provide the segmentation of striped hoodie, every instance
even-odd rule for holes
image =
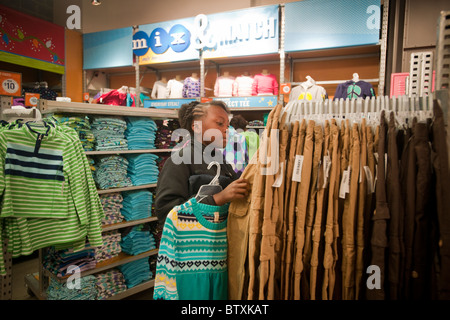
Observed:
[[[7,249],[14,257],[30,254],[37,249],[54,245],[80,250],[84,248],[87,240],[93,247],[102,245],[101,230],[101,220],[104,214],[87,159],[77,134],[73,129],[66,126],[57,126],[53,123],[37,122],[3,130],[0,134],[0,164],[4,167],[0,171],[0,190],[3,197],[0,215],[0,222],[3,226],[3,236],[9,240]],[[3,257],[0,261],[0,274],[4,274]]]

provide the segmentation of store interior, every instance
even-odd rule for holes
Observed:
[[[412,88],[413,54],[426,52],[432,56],[433,84],[427,86],[420,98],[433,97],[441,101],[445,119],[450,119],[448,108],[448,83],[438,80],[448,77],[448,64],[439,64],[438,57],[448,55],[448,44],[444,50],[436,35],[443,12],[447,12],[446,23],[450,24],[450,4],[444,0],[435,1],[432,6],[420,0],[390,0],[372,1],[379,10],[379,33],[375,43],[340,45],[338,39],[335,45],[310,49],[286,50],[284,41],[289,41],[287,29],[283,35],[283,21],[277,20],[277,46],[274,52],[233,56],[220,56],[154,63],[139,63],[140,56],[130,54],[128,65],[114,66],[114,53],[104,52],[108,66],[86,66],[88,53],[90,61],[102,61],[101,47],[109,40],[100,34],[120,29],[141,30],[147,25],[153,26],[165,22],[176,23],[203,14],[211,17],[258,8],[275,7],[277,18],[285,18],[286,11],[301,1],[253,0],[208,1],[198,0],[183,4],[176,0],[160,2],[137,0],[126,2],[115,0],[101,0],[101,5],[93,5],[92,0],[32,0],[14,1],[0,0],[1,34],[3,45],[0,49],[0,73],[20,73],[21,89],[13,98],[25,98],[25,93],[40,93],[40,98],[36,106],[44,118],[45,114],[71,114],[77,116],[89,116],[91,121],[105,115],[125,117],[130,125],[132,117],[150,117],[155,128],[151,135],[156,136],[160,144],[144,148],[157,158],[156,165],[162,166],[174,144],[169,147],[163,140],[166,130],[177,128],[177,109],[148,107],[153,103],[170,102],[169,94],[157,97],[157,83],[162,81],[165,89],[169,80],[175,79],[181,83],[195,74],[199,80],[199,93],[194,96],[176,96],[177,104],[191,98],[198,101],[224,100],[238,102],[259,96],[256,91],[243,98],[236,94],[218,95],[218,82],[221,77],[233,78],[233,89],[237,78],[243,76],[272,75],[276,81],[276,91],[264,94],[274,99],[275,105],[251,105],[247,107],[230,106],[232,115],[240,115],[262,136],[269,115],[277,104],[284,106],[293,101],[291,91],[310,80],[326,92],[317,101],[324,102],[343,97],[338,95],[340,85],[349,80],[362,81],[372,90],[369,98],[386,97],[386,101],[397,96],[420,97]],[[31,17],[46,24],[54,25],[63,39],[64,64],[58,64],[47,62],[33,63],[33,58],[20,59],[9,44],[20,35],[6,33],[8,27],[21,21],[6,21],[7,10]],[[3,291],[1,297],[5,300],[44,300],[41,290],[42,286],[39,276],[51,277],[47,271],[43,272],[43,255],[52,256],[46,247],[11,259],[7,263],[7,275],[2,277]],[[116,296],[109,294],[109,299],[140,300],[152,300],[158,243],[154,248],[152,242],[151,249],[142,254],[152,276]],[[150,214],[142,225],[120,220],[126,227],[103,226],[108,235],[119,234],[123,239],[141,225],[157,243],[161,233],[155,217]],[[83,146],[89,159],[95,159],[95,167],[102,156],[114,154],[105,143],[104,149],[92,147],[88,140]],[[143,188],[126,189],[129,185],[114,186],[124,197],[133,191],[145,190],[154,201],[156,181],[145,181]],[[111,92],[128,94],[126,104],[116,104],[115,112],[108,111],[108,103],[103,102]],[[106,257],[98,261],[98,272],[109,271],[126,263],[118,261],[125,255],[122,251],[109,266]],[[87,36],[97,35],[103,42],[86,50]],[[11,109],[11,96],[4,95],[1,101],[1,110]],[[69,29],[68,24],[73,18],[81,20],[79,28]],[[303,0],[308,4],[321,10],[320,0]],[[101,194],[107,198],[107,187],[99,188],[99,181],[94,179]],[[339,6],[338,1],[326,0],[328,4]],[[288,94],[281,91],[286,84],[290,87]],[[447,130],[447,146],[450,142],[448,125]],[[128,262],[141,261],[133,256]],[[101,55],[92,58],[93,51]],[[68,6],[76,7],[70,12]],[[9,259],[5,248],[3,254]],[[32,105],[24,105],[27,110]],[[95,276],[95,272],[85,273]]]

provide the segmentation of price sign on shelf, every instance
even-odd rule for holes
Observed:
[[[22,92],[21,83],[21,74],[19,73],[7,72],[0,71],[0,95],[19,96],[21,96],[21,90]]]

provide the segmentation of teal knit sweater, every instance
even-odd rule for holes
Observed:
[[[167,216],[163,231],[158,256],[154,292],[154,299],[175,300],[223,300],[228,298],[227,249],[227,234],[226,230],[228,210],[229,205],[215,206],[199,203],[192,198],[184,204],[174,207]]]

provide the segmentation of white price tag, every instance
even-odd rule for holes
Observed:
[[[302,155],[296,155],[295,160],[293,172],[292,181],[301,182],[301,174],[303,163],[304,156]]]
[[[349,172],[346,170],[343,171],[342,179],[340,185],[339,194],[339,198],[345,199],[346,193],[347,185],[349,181]]]
[[[280,170],[278,171],[278,175],[272,186],[273,187],[280,187],[283,181],[284,173],[284,169],[286,161],[280,163]]]

